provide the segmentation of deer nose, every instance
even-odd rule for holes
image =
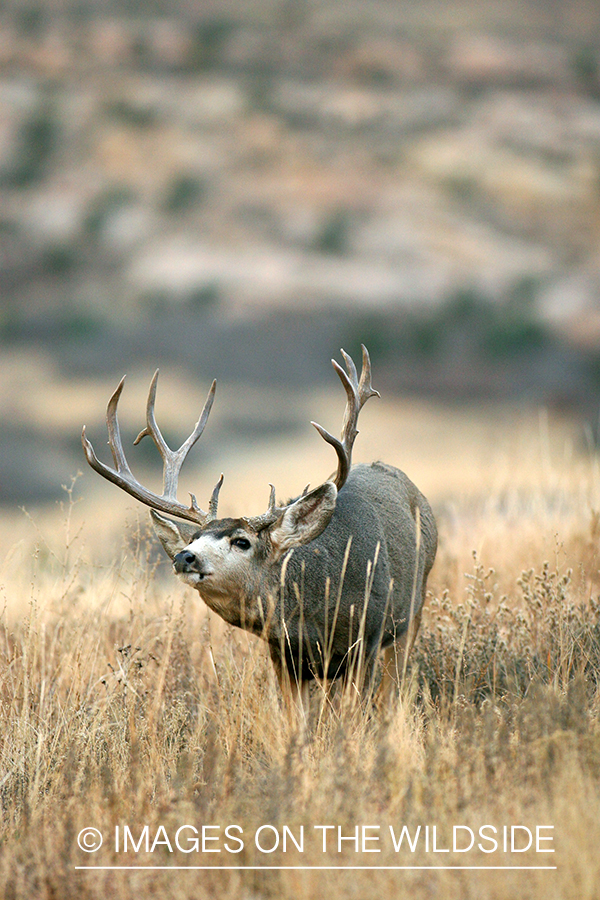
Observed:
[[[173,566],[176,573],[181,574],[199,571],[198,561],[194,553],[188,550],[182,550],[173,557]]]

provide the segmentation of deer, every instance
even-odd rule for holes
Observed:
[[[133,445],[150,435],[163,461],[163,491],[160,496],[143,486],[132,473],[124,453],[117,414],[125,376],[108,401],[106,419],[114,469],[99,460],[83,428],[81,442],[90,467],[150,509],[153,526],[177,576],[196,591],[209,608],[228,623],[264,639],[287,710],[308,710],[310,685],[315,679],[327,688],[337,680],[354,687],[359,698],[377,697],[377,703],[389,706],[406,673],[407,661],[420,625],[428,577],[437,551],[437,528],[430,504],[404,472],[383,462],[351,465],[359,413],[369,398],[380,395],[371,385],[371,362],[364,345],[360,378],[352,358],[342,349],[345,368],[331,360],[347,396],[340,439],[315,422],[311,423],[337,455],[337,471],[315,489],[308,486],[289,502],[278,505],[275,487],[271,485],[267,511],[259,515],[219,518],[218,505],[223,473],[216,483],[205,512],[191,493],[189,505],[177,500],[178,477],[187,455],[203,433],[215,399],[216,379],[211,385],[202,412],[191,434],[176,451],[168,446],[156,422],[155,411],[158,369],[151,380],[146,407],[146,424]],[[375,689],[379,668],[382,674]]]

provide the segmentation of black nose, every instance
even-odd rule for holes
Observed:
[[[198,561],[194,553],[188,550],[182,550],[173,557],[173,566],[176,573],[186,573],[198,571]]]

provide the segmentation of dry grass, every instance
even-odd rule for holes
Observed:
[[[94,511],[66,500],[61,520],[34,516],[34,525],[22,525],[3,562],[1,588],[4,607],[0,631],[0,894],[8,898],[111,897],[295,898],[400,896],[462,898],[596,898],[600,890],[600,729],[600,609],[598,598],[599,481],[594,460],[560,450],[566,435],[560,422],[541,442],[539,421],[520,420],[503,446],[490,431],[490,420],[459,412],[465,433],[485,434],[485,442],[467,441],[463,460],[489,457],[468,486],[463,469],[445,460],[445,491],[437,490],[441,540],[425,622],[415,648],[403,701],[389,718],[334,710],[316,721],[306,737],[293,733],[283,715],[270,665],[259,642],[207,615],[195,598],[155,564],[156,546],[134,525],[128,546],[107,566],[108,548],[121,539],[123,523],[112,524],[112,545],[99,546],[91,539]],[[437,847],[449,847],[454,825],[483,826],[554,826],[553,854],[494,852],[426,852],[423,833],[417,849],[394,852],[389,829],[437,827]],[[263,824],[305,835],[304,851],[259,852],[252,837]],[[324,854],[318,825],[340,826],[347,837],[359,826],[370,826],[380,853],[356,852],[349,840],[338,854],[335,831]],[[221,826],[208,832],[220,853],[183,853],[174,846],[178,827]],[[88,865],[216,866],[212,871],[77,870]],[[138,838],[146,824],[154,853],[122,851],[124,825]],[[87,855],[76,844],[81,829],[92,826],[105,835],[100,852]],[[435,869],[439,866],[557,866],[552,870]],[[427,493],[439,474],[434,465],[414,477]],[[244,850],[230,854],[240,845],[223,833],[230,824],[243,828]],[[316,869],[325,866],[376,866],[370,871]],[[401,463],[390,455],[395,438],[374,454]],[[416,446],[429,426],[415,418]],[[264,870],[265,866],[307,866],[303,869]],[[122,848],[115,853],[114,836],[118,824]],[[439,454],[453,451],[450,437]],[[392,871],[387,866],[425,867]]]

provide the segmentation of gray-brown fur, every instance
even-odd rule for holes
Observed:
[[[332,678],[343,675],[361,659],[367,674],[378,651],[400,639],[407,630],[410,617],[419,614],[425,598],[426,580],[434,561],[437,545],[437,530],[429,503],[402,471],[381,463],[353,467],[345,484],[338,494],[335,512],[325,531],[309,544],[290,551],[285,574],[285,591],[277,593],[279,566],[262,581],[261,593],[273,592],[276,599],[270,630],[266,634],[272,657],[279,664],[282,648],[290,675],[305,680],[314,676]],[[417,566],[417,535],[415,518],[417,506],[420,512],[419,562]],[[343,584],[341,580],[344,555],[349,544]],[[281,619],[286,627],[282,634]]]

